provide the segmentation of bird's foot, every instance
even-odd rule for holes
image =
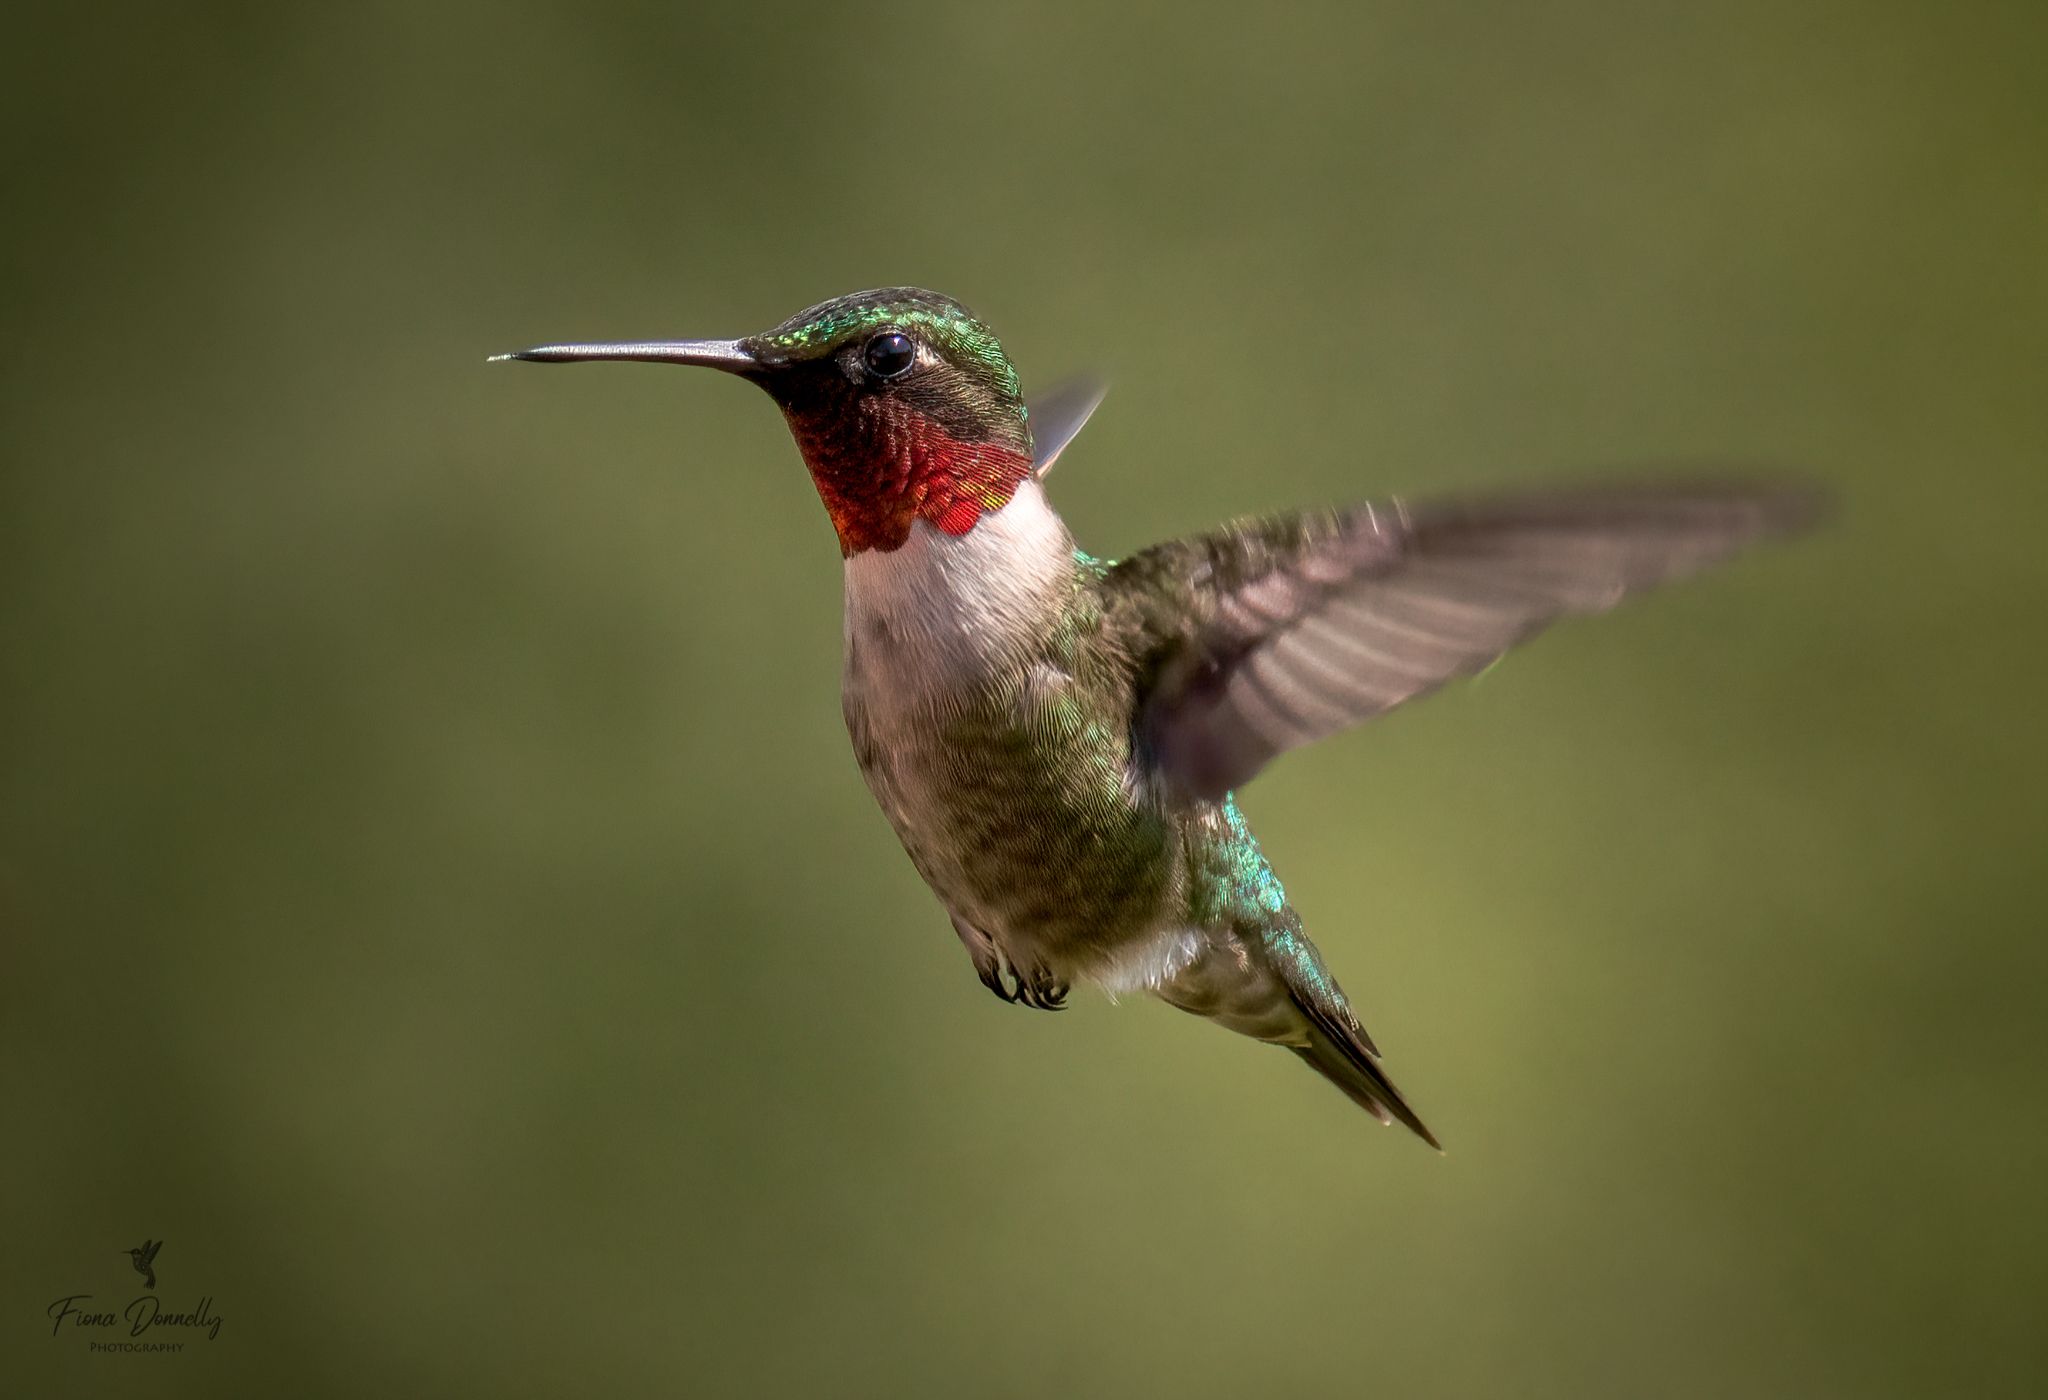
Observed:
[[[1034,1009],[1054,1011],[1063,1009],[1070,987],[1067,982],[1057,979],[1042,964],[1021,969],[999,958],[985,966],[976,964],[982,982],[1001,1000]]]
[[[980,981],[1002,1001],[1042,1010],[1061,1010],[1070,988],[1068,983],[1055,977],[1041,962],[1022,967],[1007,960],[992,938],[955,917],[954,927],[969,955]]]
[[[1033,1009],[1055,1011],[1063,1009],[1069,986],[1065,981],[1057,979],[1043,964],[1035,964],[1028,968],[1012,966],[1011,973],[1014,984],[1013,1000]]]

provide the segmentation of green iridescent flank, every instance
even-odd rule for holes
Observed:
[[[1198,906],[1195,912],[1204,922],[1263,927],[1288,908],[1282,886],[1252,835],[1233,794],[1224,800],[1220,814],[1222,830],[1215,835],[1213,868],[1206,872],[1204,907]]]
[[[1281,883],[1252,834],[1233,794],[1222,802],[1216,827],[1192,865],[1191,916],[1203,926],[1231,928],[1256,939],[1267,959],[1305,999],[1343,1014],[1348,1004],[1287,900]]]

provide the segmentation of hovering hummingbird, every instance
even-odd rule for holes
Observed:
[[[1410,505],[1400,501],[1248,519],[1108,562],[1081,551],[1046,497],[1043,478],[1102,397],[1083,380],[1028,408],[1017,375],[990,329],[955,300],[918,288],[888,288],[839,297],[746,339],[544,345],[493,359],[650,362],[711,367],[754,382],[780,405],[836,532],[845,568],[843,711],[860,771],[918,871],[945,908],[980,980],[1003,1001],[1056,1010],[1076,981],[1115,993],[1143,993],[1299,1056],[1370,1113],[1438,1143],[1379,1065],[1379,1052],[1291,906],[1232,795],[1276,757],[1476,671],[1559,616],[1605,611],[1631,592],[1696,571],[1813,517],[1806,492],[1744,481],[1652,482]]]
[[[155,1241],[145,1240],[144,1246],[126,1250],[136,1271],[144,1276],[146,1287],[153,1290],[156,1282],[152,1263],[162,1245],[162,1240]]]

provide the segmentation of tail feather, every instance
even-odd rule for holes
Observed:
[[[1356,1103],[1373,1113],[1384,1125],[1390,1119],[1400,1122],[1441,1153],[1442,1146],[1379,1066],[1380,1054],[1343,992],[1322,962],[1320,953],[1300,929],[1299,918],[1284,908],[1263,939],[1267,959],[1285,986],[1290,1000],[1307,1024],[1306,1045],[1292,1044],[1300,1056]]]
[[[1301,1005],[1312,1026],[1309,1045],[1289,1048],[1354,1102],[1371,1113],[1383,1124],[1399,1121],[1440,1153],[1443,1147],[1377,1063],[1377,1057],[1361,1034],[1350,1034],[1343,1027],[1328,1028],[1312,1007]]]
[[[1379,1053],[1290,909],[1282,908],[1262,930],[1211,934],[1207,948],[1158,986],[1155,993],[1170,1004],[1252,1038],[1288,1048],[1384,1125],[1398,1121],[1440,1152],[1442,1146],[1378,1064]]]

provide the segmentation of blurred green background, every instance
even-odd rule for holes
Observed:
[[[0,341],[0,1083],[4,1387],[9,1395],[2037,1395],[2048,1382],[2042,666],[2048,393],[2048,24],[2039,5],[1327,6],[229,5],[17,14],[4,61],[7,333]],[[956,293],[996,325],[1030,384],[1101,366],[1117,389],[1052,485],[1082,541],[1110,555],[1247,510],[1722,456],[1800,465],[1838,485],[1846,512],[1830,534],[1546,640],[1481,680],[1278,766],[1246,800],[1289,889],[1449,1156],[1376,1128],[1295,1063],[1146,1003],[1029,1015],[988,997],[858,781],[838,715],[838,561],[829,528],[772,406],[738,382],[661,368],[485,366],[485,353],[555,337],[743,334],[833,293],[896,281]],[[147,1236],[170,1305],[212,1296],[223,1333],[178,1355],[95,1355],[42,1311],[73,1291],[124,1304]]]

